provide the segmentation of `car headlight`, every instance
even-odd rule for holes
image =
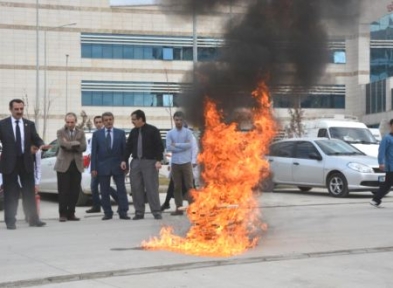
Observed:
[[[366,165],[358,163],[354,163],[352,162],[347,164],[347,166],[351,169],[357,171],[361,173],[373,173],[373,169],[370,167]]]

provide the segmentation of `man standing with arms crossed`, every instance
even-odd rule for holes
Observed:
[[[44,151],[51,147],[45,144],[38,134],[34,122],[28,120],[23,118],[24,106],[24,102],[19,99],[14,99],[9,102],[9,109],[12,115],[0,121],[0,140],[2,144],[2,153],[0,161],[0,171],[3,175],[4,199],[4,216],[7,229],[12,230],[16,230],[16,215],[20,191],[22,191],[23,197],[26,202],[26,210],[29,221],[29,226],[40,227],[44,226],[46,223],[39,220],[35,200],[34,164],[30,146],[35,145]]]
[[[126,152],[122,164],[124,170],[131,154],[133,159],[130,164],[130,176],[132,195],[135,211],[135,215],[132,220],[137,220],[144,219],[145,209],[145,192],[152,213],[157,221],[162,219],[158,190],[159,186],[158,172],[161,167],[161,162],[163,158],[163,153],[164,149],[159,130],[154,126],[146,123],[146,118],[145,113],[141,110],[137,110],[131,113],[131,120],[135,128],[131,130],[127,142]]]
[[[172,216],[183,215],[183,211],[178,208],[183,207],[182,181],[184,181],[184,185],[187,191],[187,200],[191,203],[191,197],[188,192],[193,188],[193,184],[192,155],[192,145],[193,137],[191,130],[184,127],[184,114],[180,111],[174,112],[173,119],[176,127],[168,132],[166,138],[166,145],[168,151],[172,152],[171,163],[171,171],[174,184],[174,195],[176,207],[175,211],[171,213]]]
[[[61,129],[57,131],[57,140],[59,145],[59,149],[54,169],[57,173],[59,200],[59,222],[74,221],[79,221],[80,219],[75,216],[75,208],[81,189],[81,174],[83,171],[83,158],[82,154],[86,149],[86,140],[84,131],[81,129],[76,127],[77,117],[75,113],[70,112],[65,115],[65,126]]]

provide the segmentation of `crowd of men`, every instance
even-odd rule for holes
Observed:
[[[145,219],[145,201],[149,204],[153,217],[158,220],[162,219],[161,212],[165,209],[160,205],[159,192],[159,172],[163,158],[164,147],[159,130],[154,126],[147,123],[145,114],[141,109],[131,113],[131,121],[134,126],[127,139],[124,130],[114,127],[114,115],[109,111],[93,118],[96,130],[88,144],[83,129],[77,126],[77,114],[70,112],[65,115],[65,125],[57,131],[58,149],[54,169],[57,174],[59,213],[59,222],[81,220],[74,213],[80,189],[83,169],[83,153],[88,150],[90,160],[91,186],[93,205],[86,213],[104,212],[103,220],[111,220],[113,216],[111,197],[117,202],[119,219],[126,220],[132,219],[128,214],[129,204],[125,184],[125,178],[129,171],[133,202],[135,213],[133,220]],[[9,102],[10,117],[0,120],[0,139],[3,148],[0,164],[0,170],[3,179],[2,186],[4,193],[4,219],[8,230],[16,230],[16,215],[19,198],[21,193],[26,220],[33,227],[42,227],[47,224],[40,220],[35,196],[38,191],[40,168],[40,154],[36,155],[36,151],[44,151],[50,148],[38,135],[34,122],[22,117],[25,105],[21,99],[14,99]],[[171,171],[176,209],[171,215],[183,215],[183,195],[190,203],[192,200],[188,193],[193,186],[193,168],[197,147],[195,139],[190,130],[185,126],[184,114],[178,110],[174,115],[175,128],[168,132],[166,140],[167,150],[172,153]],[[110,186],[112,178],[116,186],[116,190]]]

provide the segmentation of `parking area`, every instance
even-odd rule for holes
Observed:
[[[173,217],[164,212],[162,221],[155,220],[149,212],[142,221],[122,221],[116,218],[110,221],[101,221],[102,214],[89,215],[84,212],[86,207],[77,207],[77,216],[82,218],[80,222],[58,223],[57,218],[57,202],[55,197],[43,197],[41,205],[41,217],[49,224],[43,228],[32,228],[20,220],[15,231],[7,231],[1,214],[0,219],[0,268],[1,274],[0,287],[163,287],[393,287],[393,279],[390,272],[393,265],[393,231],[390,226],[393,215],[393,197],[388,195],[384,200],[382,208],[375,208],[368,204],[372,193],[351,193],[348,198],[331,198],[325,189],[317,189],[307,192],[283,187],[272,193],[265,193],[258,198],[264,221],[268,224],[268,230],[262,235],[258,246],[241,255],[226,258],[198,257],[164,251],[146,251],[139,248],[142,241],[157,235],[163,225],[172,225],[179,234],[185,234],[189,224],[186,217]]]

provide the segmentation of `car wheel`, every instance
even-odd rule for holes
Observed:
[[[332,173],[328,178],[327,183],[327,187],[330,195],[334,197],[345,197],[349,194],[347,181],[344,175],[338,172],[334,173]]]
[[[272,178],[266,178],[268,179],[264,179],[261,183],[260,181],[259,187],[262,192],[273,192],[275,185],[275,183],[270,179]]]
[[[311,190],[312,188],[313,187],[308,187],[298,186],[298,189],[303,192],[307,192]]]
[[[84,193],[82,189],[80,189],[78,200],[76,204],[76,206],[86,206],[88,203],[90,199],[90,196]]]

